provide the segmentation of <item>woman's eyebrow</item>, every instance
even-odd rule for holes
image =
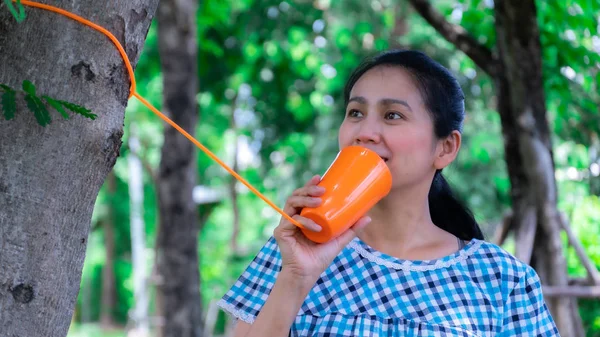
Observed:
[[[387,106],[395,104],[405,105],[403,106],[407,107],[411,112],[412,110],[411,106],[406,102],[406,101],[398,99],[390,98],[384,98],[379,101],[379,104],[382,105]],[[367,104],[367,99],[361,96],[355,96],[351,98],[350,98],[348,102],[348,103],[352,102],[356,102],[360,104]]]
[[[384,98],[379,101],[379,104],[387,106],[394,104],[398,104],[406,106],[411,112],[412,110],[412,109],[408,103],[406,101],[392,98]]]
[[[349,103],[354,101],[361,104],[367,104],[367,100],[364,97],[360,96],[355,96],[351,98],[350,98],[348,102]]]

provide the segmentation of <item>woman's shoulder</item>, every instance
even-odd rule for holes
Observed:
[[[501,290],[502,295],[509,296],[513,293],[514,289],[524,284],[529,284],[535,287],[541,287],[538,275],[532,267],[519,259],[505,249],[492,242],[481,240],[476,240],[479,244],[479,248],[473,251],[469,258],[464,261],[463,266],[463,273],[467,276],[475,283],[482,285],[487,285],[490,290],[494,289]],[[459,264],[456,268],[460,268]]]
[[[337,265],[345,260],[344,269],[350,269],[359,274],[376,272],[383,275],[401,273],[406,276],[412,278],[412,282],[428,282],[433,279],[445,284],[451,283],[468,284],[486,291],[495,292],[500,289],[506,296],[519,282],[528,281],[536,282],[536,274],[533,268],[519,260],[505,249],[489,241],[477,239],[472,239],[463,247],[454,253],[439,259],[415,261],[403,260],[381,253],[357,238],[355,238],[334,262],[329,271],[334,274],[338,274]]]
[[[529,272],[533,271],[533,268],[516,257],[505,249],[492,242],[482,240],[474,239],[475,241],[480,243],[479,248],[471,253],[470,262],[483,268],[484,271],[502,272],[512,274],[516,276],[522,276]]]
[[[447,256],[441,258],[430,260],[404,260],[393,257],[383,253],[373,248],[357,237],[339,255],[347,257],[354,255],[354,259],[359,258],[369,262],[389,269],[419,272],[430,272],[441,271],[455,268],[460,269],[469,264],[473,270],[480,272],[503,273],[511,273],[520,275],[526,272],[529,266],[519,260],[503,248],[489,241],[478,239],[472,239],[464,246],[459,250]]]

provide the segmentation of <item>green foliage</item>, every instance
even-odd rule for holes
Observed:
[[[16,111],[16,91],[9,87],[1,83],[0,86],[4,91],[1,97],[0,105],[3,111],[5,119],[8,120],[14,118]]]
[[[54,99],[48,96],[43,95],[42,98],[51,106],[62,115],[65,120],[69,120],[69,115],[68,115],[60,101]]]
[[[17,8],[14,7],[13,2],[12,0],[4,0],[4,3],[7,7],[12,15],[16,20],[16,21],[20,23],[26,18],[26,14],[24,8],[25,7],[21,4],[21,0],[16,0],[16,6]]]
[[[112,331],[104,331],[99,325],[93,324],[88,323],[86,324],[73,324],[70,328],[68,332],[68,337],[126,337],[127,335],[125,332],[116,330]]]
[[[591,138],[600,133],[599,112],[597,108],[600,102],[600,79],[597,66],[600,62],[600,56],[597,45],[597,23],[600,18],[600,1],[567,1],[553,0],[551,1],[538,1],[539,13],[538,19],[540,30],[544,61],[543,66],[545,77],[544,85],[547,97],[548,111],[554,126],[554,130],[558,136],[571,139],[579,143],[589,143]]]
[[[570,206],[572,229],[576,234],[588,255],[597,268],[600,269],[600,248],[598,245],[598,239],[600,236],[600,209],[600,198],[597,196],[585,196],[576,202],[577,207]],[[600,301],[587,299],[579,299],[580,313],[585,325],[585,330],[589,337],[600,336],[600,306]],[[580,262],[573,248],[569,248],[567,252],[567,258],[569,274],[575,277],[584,277],[586,274],[585,269]]]
[[[80,115],[86,118],[88,118],[94,120],[96,119],[97,115],[90,113],[92,111],[82,106],[72,103],[66,101],[58,100],[57,102],[72,112]]]
[[[39,97],[36,92],[36,88],[34,84],[28,80],[24,80],[22,86],[25,101],[29,110],[33,112],[38,124],[44,127],[51,123],[51,116],[45,104],[49,105],[61,114],[63,118],[68,120],[69,116],[65,109],[89,119],[95,120],[98,116],[91,113],[91,110],[79,105],[67,101],[55,99],[45,95]],[[17,104],[16,100],[17,96],[17,91],[4,84],[0,84],[3,91],[0,101],[0,105],[2,108],[5,120],[12,120],[15,116]]]
[[[23,83],[23,90],[26,92],[25,99],[28,109],[33,112],[37,121],[39,125],[44,126],[49,125],[51,121],[51,118],[47,109],[41,99],[36,96],[36,90],[34,85],[29,81],[25,80]]]

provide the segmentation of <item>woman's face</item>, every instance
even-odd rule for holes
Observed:
[[[360,145],[375,151],[385,160],[392,174],[393,188],[404,187],[424,183],[429,184],[438,165],[436,161],[439,156],[441,142],[435,138],[432,119],[424,104],[423,99],[410,74],[402,68],[390,66],[378,66],[364,73],[355,84],[351,91],[345,117],[339,129],[339,149],[352,145]]]

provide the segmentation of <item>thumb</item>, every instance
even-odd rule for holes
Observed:
[[[336,238],[336,240],[340,248],[342,248],[346,246],[349,242],[353,240],[356,236],[357,235],[356,230],[364,228],[367,225],[371,222],[371,218],[367,216],[363,217],[356,222],[353,226]]]

